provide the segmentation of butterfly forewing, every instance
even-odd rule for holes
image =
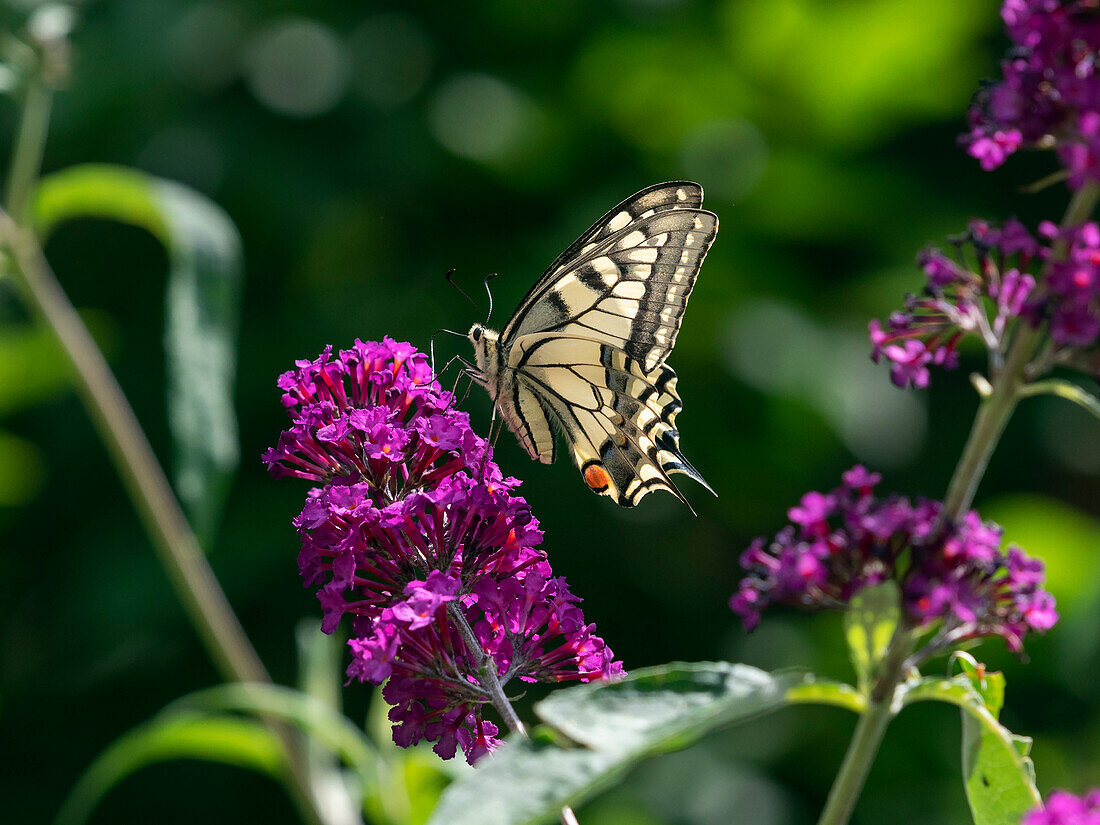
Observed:
[[[655,185],[642,190],[611,209],[587,230],[551,264],[523,298],[501,336],[506,339],[514,333],[514,328],[526,315],[529,308],[557,281],[558,277],[573,269],[589,255],[594,245],[623,229],[630,224],[662,211],[673,209],[697,209],[701,206],[703,194],[700,185],[690,182],[681,181]]]
[[[617,347],[650,369],[663,362],[675,343],[681,320],[703,259],[717,231],[717,219],[712,213],[696,209],[676,209],[648,216],[597,242],[582,259],[561,273],[537,301],[530,305],[504,338],[505,345],[526,334],[549,331],[592,337]]]

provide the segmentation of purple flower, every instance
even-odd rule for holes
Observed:
[[[904,388],[908,385],[918,388],[926,387],[931,379],[927,365],[933,361],[935,350],[929,350],[924,342],[910,339],[901,344],[887,347],[884,351],[887,358],[893,362],[891,369],[891,380],[897,387]]]
[[[1050,794],[1045,804],[1025,815],[1020,825],[1100,825],[1100,790],[1091,790],[1081,798],[1065,791],[1055,791]]]
[[[1095,69],[1100,49],[1100,30],[1093,0],[1005,0],[1001,14],[1014,47],[1003,63],[1000,81],[979,90],[968,112],[969,130],[959,141],[987,172],[998,167],[1019,148],[1054,148],[1067,171],[1069,185],[1077,189],[1089,180],[1100,180],[1100,78]]]
[[[1022,134],[1018,129],[996,130],[989,134],[980,127],[974,127],[968,137],[967,153],[979,160],[982,170],[991,171],[1003,164],[1006,159],[1020,147],[1023,141]]]
[[[870,495],[873,489],[881,480],[881,474],[869,471],[862,465],[856,465],[842,475],[842,480],[845,486],[850,490],[858,492],[863,496]]]
[[[750,631],[758,624],[762,611],[774,603],[816,608],[842,608],[864,587],[892,579],[899,583],[905,620],[916,629],[940,623],[936,647],[954,645],[968,639],[994,635],[1002,636],[1013,651],[1019,651],[1027,631],[1047,631],[1057,620],[1053,596],[1042,590],[1043,564],[1014,547],[1001,551],[1002,531],[970,511],[958,524],[941,524],[941,503],[894,496],[879,498],[872,493],[880,477],[859,465],[844,473],[842,486],[827,494],[809,492],[789,514],[793,523],[779,532],[771,543],[760,537],[741,555],[740,563],[746,574],[729,603]]]
[[[1048,361],[1030,370],[1037,377],[1055,364],[1066,364],[1097,376],[1098,348],[1100,341],[1100,229],[1095,222],[1065,229],[1044,221],[1035,235],[1013,219],[999,229],[979,220],[971,223],[966,234],[953,239],[959,260],[972,262],[965,268],[935,248],[924,251],[917,258],[927,277],[924,292],[906,298],[905,311],[893,313],[886,324],[874,319],[868,326],[873,360],[887,359],[891,366],[891,379],[896,386],[921,388],[929,385],[931,365],[951,369],[958,365],[958,346],[965,337],[981,339],[995,363],[1003,362],[1013,327],[1022,322],[1045,329],[1055,347],[1044,355]]]
[[[426,357],[407,344],[386,339],[380,343],[360,343],[334,357],[330,347],[315,361],[300,361],[278,381],[292,423],[264,458],[273,475],[303,478],[315,483],[295,524],[301,536],[299,567],[306,586],[317,586],[325,632],[333,633],[345,616],[352,616],[350,678],[385,686],[396,743],[407,746],[426,738],[443,758],[453,757],[460,746],[470,762],[497,747],[497,728],[481,716],[490,694],[482,682],[486,658],[492,661],[501,683],[607,679],[622,675],[622,665],[584,618],[564,579],[554,577],[546,553],[538,547],[544,535],[525,500],[513,494],[520,482],[502,476],[485,441],[471,430],[467,416],[453,408],[454,399],[434,382]]]
[[[428,576],[427,581],[412,581],[407,584],[404,591],[408,598],[393,605],[391,609],[393,618],[400,622],[407,623],[409,631],[421,629],[435,621],[440,608],[447,603],[455,600],[461,584],[459,580],[438,570],[433,570]]]

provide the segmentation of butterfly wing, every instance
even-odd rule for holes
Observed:
[[[664,363],[648,371],[619,348],[596,339],[542,332],[517,338],[510,354],[517,398],[525,397],[539,405],[539,415],[524,417],[529,431],[550,433],[550,422],[557,424],[567,437],[571,453],[587,484],[598,494],[609,496],[625,507],[634,506],[645,494],[662,488],[688,503],[670,479],[672,473],[685,474],[711,489],[680,451],[675,419],[681,407],[674,371]]]
[[[520,302],[509,323],[502,332],[506,339],[524,319],[528,311],[561,276],[574,268],[589,255],[597,244],[631,224],[644,219],[658,212],[681,208],[700,209],[703,197],[702,189],[698,184],[682,181],[654,185],[642,190],[611,209],[591,226],[571,245],[556,258]]]
[[[630,507],[653,489],[666,489],[684,501],[668,474],[681,472],[707,485],[679,451],[674,419],[681,405],[675,390],[675,373],[665,365],[701,265],[717,233],[718,217],[702,208],[702,189],[695,183],[673,182],[644,189],[604,215],[552,264],[520,304],[500,336],[501,357],[500,392],[494,394],[507,424],[534,459],[552,461],[553,426],[558,426],[567,437],[574,460],[592,489]]]

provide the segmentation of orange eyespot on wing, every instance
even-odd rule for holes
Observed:
[[[583,472],[583,476],[586,483],[592,490],[598,493],[604,491],[610,486],[611,480],[607,472],[601,464],[597,462],[592,462],[586,466]]]

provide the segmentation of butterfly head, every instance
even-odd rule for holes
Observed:
[[[495,373],[495,367],[497,344],[499,337],[499,333],[486,327],[480,323],[475,323],[470,329],[467,336],[474,348],[477,367],[482,374]]]

